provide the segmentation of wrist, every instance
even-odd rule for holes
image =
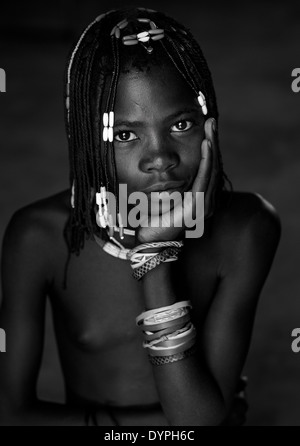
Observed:
[[[157,267],[145,274],[141,280],[145,305],[146,310],[151,309],[158,308],[164,306],[171,305],[176,302],[176,296],[175,292],[173,288],[172,279],[172,262],[168,262],[158,265]]]

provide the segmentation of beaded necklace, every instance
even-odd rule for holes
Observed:
[[[113,237],[110,238],[111,241],[105,241],[99,237],[94,234],[94,237],[97,244],[107,253],[113,256],[114,257],[119,258],[123,260],[128,260],[127,255],[131,249],[129,249],[125,248],[122,244]],[[134,235],[136,231],[126,230],[125,235],[126,233],[129,235]]]

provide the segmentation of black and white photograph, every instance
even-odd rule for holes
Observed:
[[[193,440],[198,427],[300,426],[300,285],[299,280],[300,248],[300,32],[300,3],[295,1],[173,1],[69,0],[17,2],[4,4],[0,16],[0,255],[0,426],[64,426],[101,427],[103,440],[168,440],[174,427],[181,440]]]

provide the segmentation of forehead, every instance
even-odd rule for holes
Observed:
[[[128,118],[128,116],[133,116],[137,118],[142,115],[148,117],[154,114],[157,116],[171,114],[180,109],[197,106],[198,104],[196,95],[181,75],[174,67],[152,67],[146,72],[142,72],[132,71],[127,74],[121,74],[118,84],[116,99],[115,112],[117,118]]]

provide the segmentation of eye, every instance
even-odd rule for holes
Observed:
[[[179,121],[174,125],[170,129],[174,132],[185,132],[189,130],[193,126],[193,122],[188,120],[180,120],[182,121]]]
[[[128,142],[136,140],[137,138],[135,134],[135,133],[128,131],[121,131],[117,133],[114,138],[115,138],[116,141],[121,142]]]

